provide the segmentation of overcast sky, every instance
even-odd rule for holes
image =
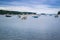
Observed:
[[[60,11],[60,0],[0,0],[0,9],[9,10],[17,11],[30,12],[43,13],[58,13],[56,12]]]

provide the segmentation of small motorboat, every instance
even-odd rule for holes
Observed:
[[[7,14],[6,17],[11,17],[11,15]]]
[[[38,16],[33,16],[34,18],[38,18]]]

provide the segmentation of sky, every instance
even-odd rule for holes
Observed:
[[[35,12],[39,14],[40,13],[48,13],[53,14],[51,13],[56,14],[59,10],[60,12],[60,0],[0,0],[0,9],[6,10],[15,11],[28,12]]]

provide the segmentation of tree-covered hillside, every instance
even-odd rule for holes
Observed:
[[[19,15],[26,14],[35,14],[37,13],[29,12],[24,12],[12,11],[4,10],[0,10],[0,13],[1,15],[6,14],[14,14],[14,15],[18,14],[16,15],[21,14]]]

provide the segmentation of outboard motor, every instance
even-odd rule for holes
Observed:
[[[59,10],[58,15],[60,15],[60,11]]]

